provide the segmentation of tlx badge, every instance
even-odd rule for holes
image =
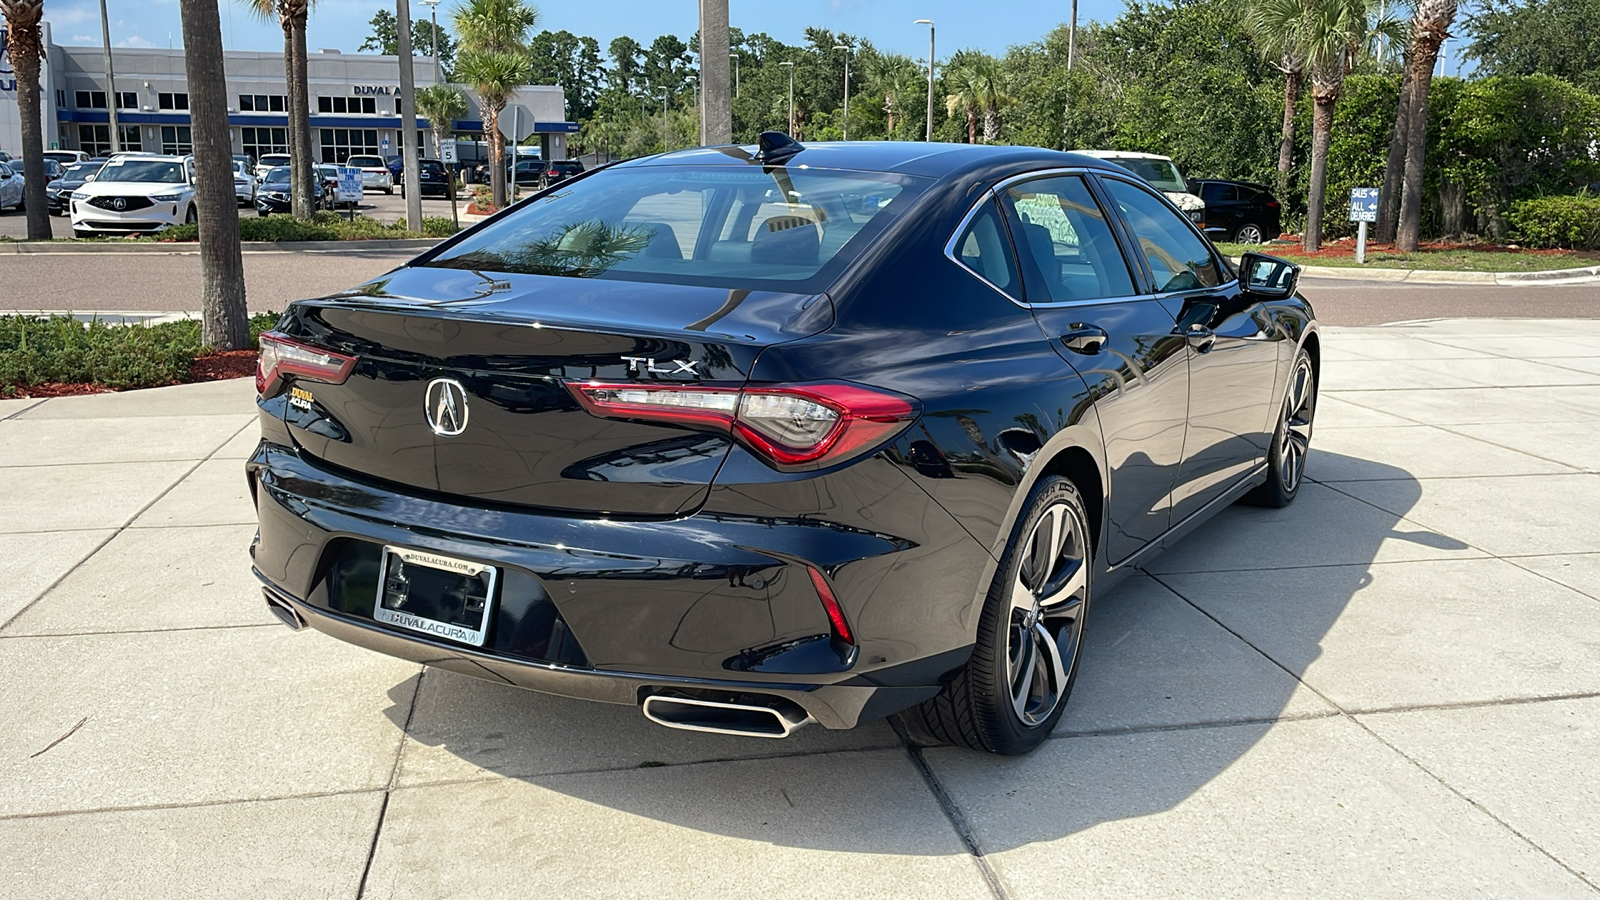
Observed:
[[[671,366],[658,366],[656,359],[640,357],[621,357],[628,365],[629,374],[651,374],[666,375],[687,374],[693,376],[699,376],[695,369],[696,361],[670,360]]]

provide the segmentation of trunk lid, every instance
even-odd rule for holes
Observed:
[[[353,356],[358,362],[343,385],[296,381],[284,414],[299,451],[311,458],[376,480],[474,502],[635,517],[673,517],[698,509],[731,445],[728,436],[666,424],[602,419],[585,412],[565,386],[565,379],[743,385],[759,352],[767,346],[819,332],[833,323],[827,297],[660,284],[411,267],[398,270],[353,292],[293,304],[279,330],[307,343]],[[430,423],[430,413],[446,427],[462,424],[459,434],[440,434]],[[460,404],[455,423],[439,404]]]

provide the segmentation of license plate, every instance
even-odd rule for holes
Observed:
[[[499,570],[489,565],[402,547],[386,546],[383,551],[374,616],[377,621],[475,646],[483,646],[492,617]]]

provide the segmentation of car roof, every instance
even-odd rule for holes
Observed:
[[[784,166],[884,172],[938,178],[1007,170],[1028,166],[1083,167],[1122,172],[1111,164],[1081,154],[1023,146],[976,145],[934,142],[861,141],[803,143],[803,149],[783,160]],[[753,159],[757,149],[754,145],[693,148],[616,163],[615,168],[665,166],[692,164],[737,166],[761,164]]]
[[[1188,180],[1195,183],[1205,183],[1228,184],[1247,187],[1264,192],[1270,192],[1271,188],[1269,186],[1259,183],[1232,179],[1212,178],[1192,178]]]
[[[1171,157],[1159,154],[1135,151],[1095,150],[1076,150],[1075,153],[1099,159],[1146,159],[1171,161]]]

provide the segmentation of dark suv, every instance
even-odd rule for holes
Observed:
[[[580,161],[570,159],[551,161],[544,167],[540,176],[541,186],[546,187],[553,186],[582,173],[584,169]]]
[[[1190,179],[1190,191],[1198,196],[1205,202],[1205,231],[1213,240],[1249,244],[1265,243],[1281,234],[1281,206],[1266,186],[1254,183],[1216,179]]]

